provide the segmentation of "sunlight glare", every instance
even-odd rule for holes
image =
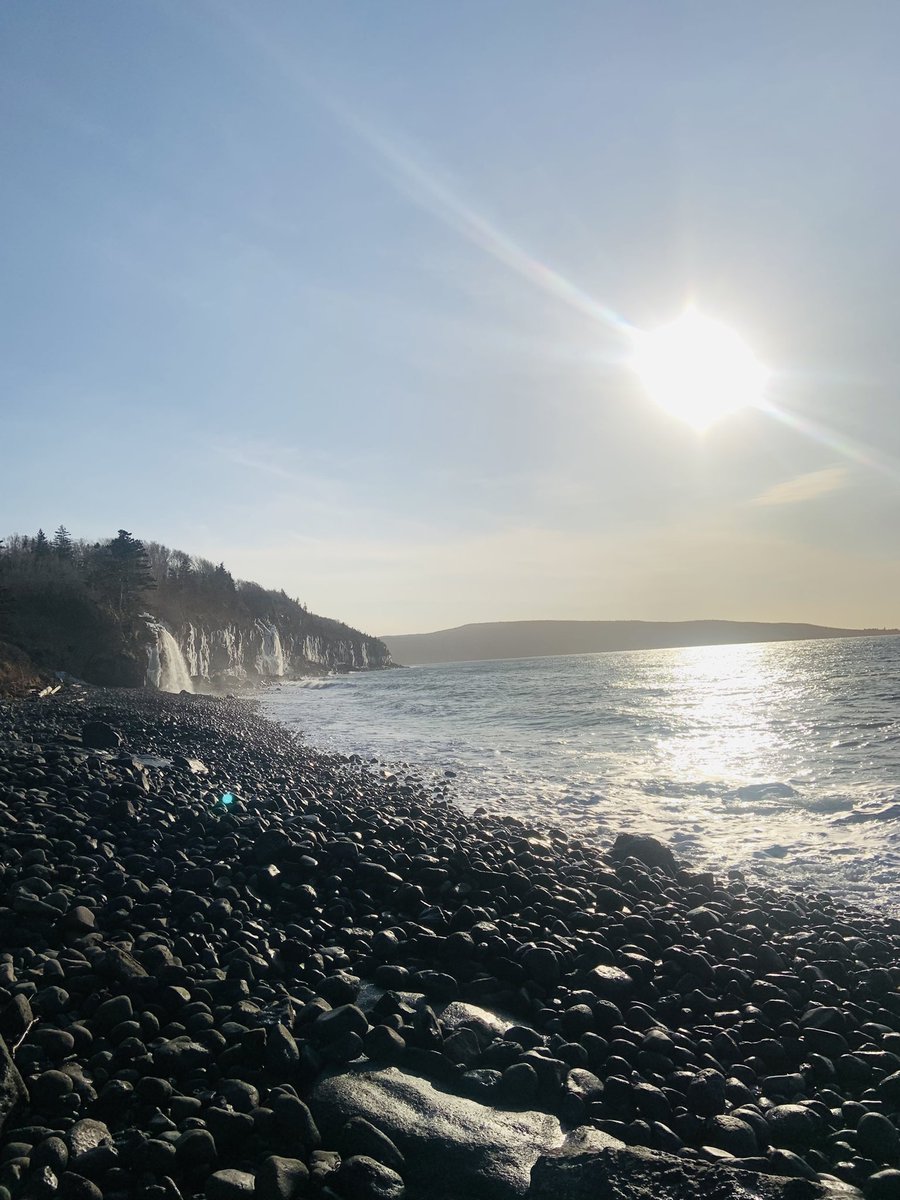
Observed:
[[[707,429],[716,422],[742,409],[762,405],[768,373],[741,337],[732,329],[690,307],[678,319],[652,332],[635,332],[632,365],[652,399],[661,407],[699,432]]]

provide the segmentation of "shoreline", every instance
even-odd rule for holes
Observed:
[[[540,831],[511,816],[458,810],[441,788],[314,748],[256,710],[256,700],[89,690],[0,705],[0,820],[6,848],[0,896],[0,1117],[4,1118],[0,1197],[63,1196],[287,1200],[308,1195],[354,1200],[481,1197],[613,1195],[820,1196],[900,1196],[900,1151],[900,921],[819,895],[804,897],[691,869],[655,840],[620,836],[611,852],[596,851],[557,829]]]

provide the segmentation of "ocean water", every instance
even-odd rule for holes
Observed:
[[[607,846],[621,830],[651,833],[671,843],[682,858],[720,873],[732,867],[770,883],[842,896],[855,902],[900,912],[900,636],[680,649],[453,664],[281,684],[263,695],[263,709],[314,744],[448,783],[450,796],[460,807],[510,813],[540,829],[553,825],[583,840]]]

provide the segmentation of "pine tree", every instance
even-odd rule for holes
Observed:
[[[37,534],[33,540],[32,545],[33,554],[42,555],[49,553],[50,549],[50,544],[43,530],[39,529]]]
[[[108,593],[114,607],[120,616],[135,615],[137,603],[147,591],[156,587],[146,549],[141,541],[134,538],[130,532],[120,528],[116,538],[111,540],[103,549],[101,561],[101,581]]]
[[[66,559],[72,559],[73,555],[73,544],[71,535],[64,525],[60,525],[54,535],[52,546],[54,552],[59,558]]]

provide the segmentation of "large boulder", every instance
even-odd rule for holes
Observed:
[[[618,835],[610,852],[610,858],[616,861],[623,861],[628,858],[634,858],[651,867],[658,867],[674,877],[678,868],[674,854],[670,848],[653,836],[626,832]]]
[[[459,1200],[463,1195],[471,1200],[514,1200],[527,1195],[531,1170],[539,1155],[564,1141],[559,1121],[546,1113],[497,1111],[476,1101],[440,1091],[427,1080],[392,1067],[380,1070],[360,1069],[325,1075],[314,1086],[311,1101],[327,1144],[338,1137],[348,1119],[363,1116],[393,1141],[405,1157],[403,1176],[408,1200]]]

